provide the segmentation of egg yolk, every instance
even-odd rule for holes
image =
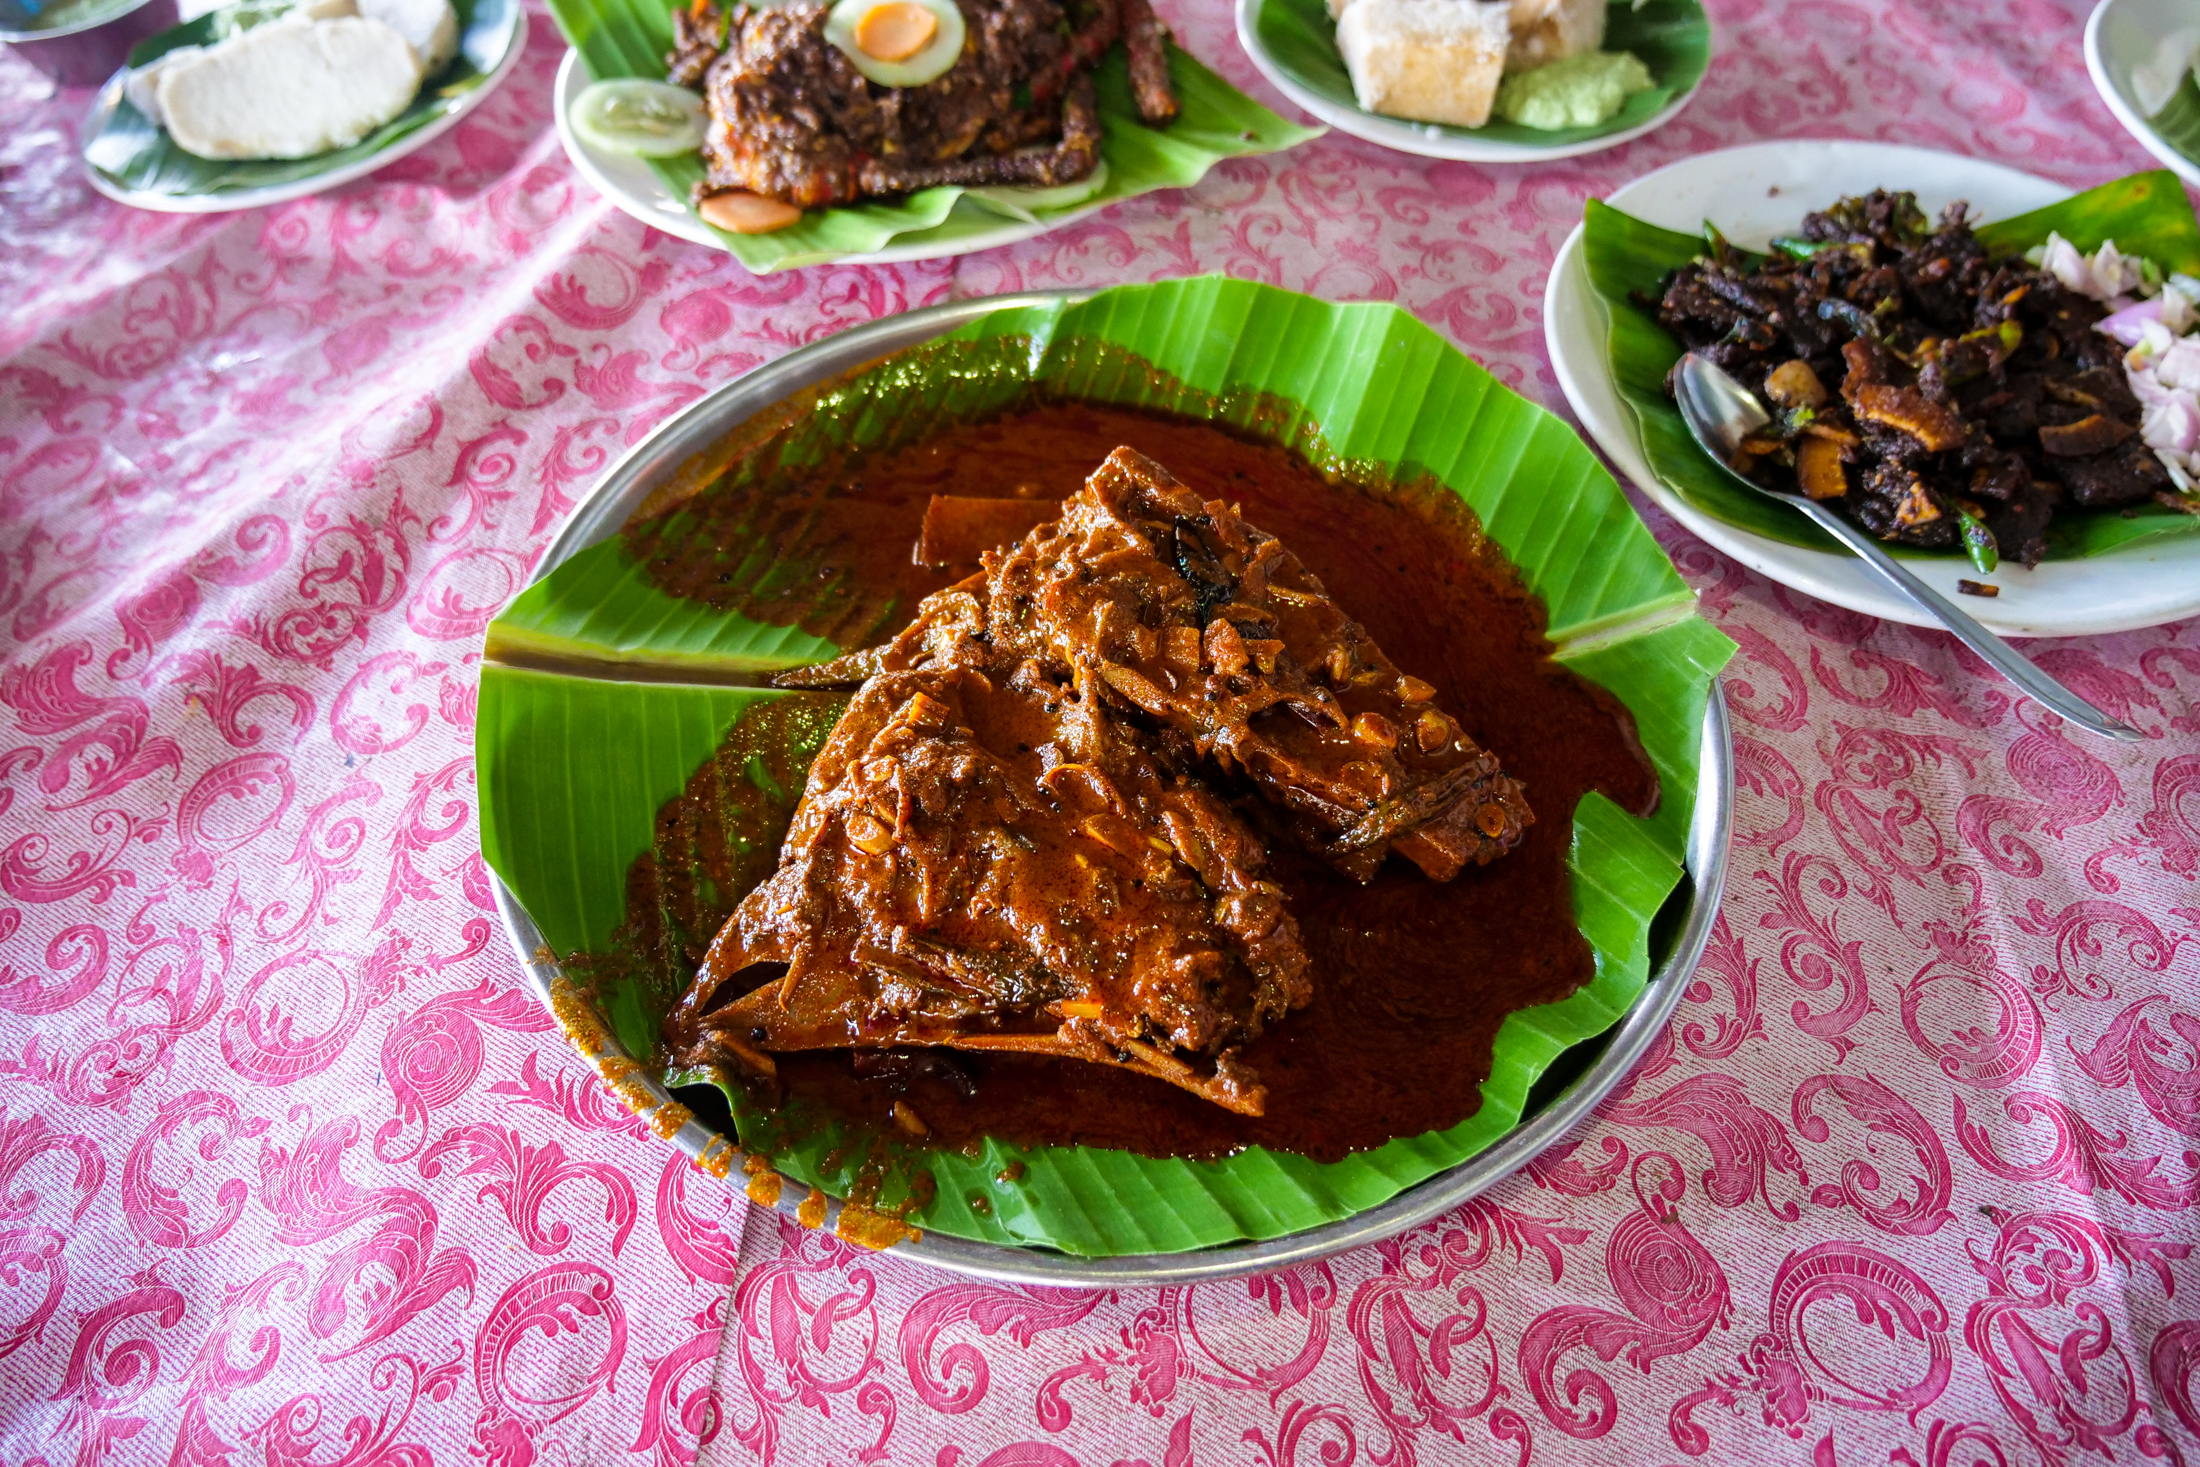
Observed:
[[[939,22],[931,11],[912,0],[889,0],[866,10],[855,29],[856,44],[865,54],[881,61],[898,62],[906,60],[923,50],[938,32]]]

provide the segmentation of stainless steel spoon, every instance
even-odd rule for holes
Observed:
[[[2100,735],[2125,741],[2143,739],[2145,735],[2105,714],[2070,691],[1903,567],[1872,535],[1825,504],[1798,493],[1779,492],[1755,483],[1730,466],[1742,440],[1772,421],[1760,402],[1723,369],[1694,352],[1683,357],[1674,376],[1678,406],[1691,434],[1710,457],[1735,480],[1755,492],[1797,508],[1860,557],[1880,578],[1939,622],[2027,694],[2071,722]]]

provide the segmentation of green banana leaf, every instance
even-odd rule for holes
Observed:
[[[1663,384],[1682,348],[1640,301],[1659,297],[1666,274],[1704,252],[1704,238],[1651,225],[1593,199],[1585,205],[1584,248],[1591,281],[1609,312],[1608,356],[1620,396],[1632,412],[1647,461],[1670,490],[1703,513],[1777,542],[1833,552],[1841,547],[1799,513],[1739,487],[1695,444]],[[2200,272],[2200,225],[2176,175],[2159,170],[2116,180],[2039,210],[1981,226],[1977,236],[1995,254],[2020,254],[2056,232],[2088,252],[2113,239],[2121,250],[2150,258],[2165,271]],[[2151,504],[2131,512],[2061,509],[2049,529],[2047,560],[2079,559],[2103,554],[2140,539],[2200,532],[2200,518]],[[1960,556],[1960,551],[1935,552],[1890,546],[1901,556]]]
[[[2188,69],[2163,108],[2146,121],[2161,139],[2186,158],[2200,165],[2200,87],[2193,72]]]
[[[1641,125],[1698,84],[1709,64],[1712,30],[1699,0],[1613,0],[1609,10],[1605,49],[1634,53],[1647,67],[1656,85],[1629,98],[1614,117],[1592,127],[1545,130],[1530,128],[1495,118],[1479,128],[1467,129],[1437,124],[1418,124],[1434,134],[1536,147],[1556,146],[1607,136]],[[1355,89],[1335,43],[1335,25],[1325,0],[1257,0],[1253,15],[1253,32],[1270,61],[1288,78],[1310,92],[1343,107],[1359,110]]]
[[[1095,1256],[1184,1250],[1299,1231],[1360,1212],[1484,1149],[1517,1124],[1533,1086],[1563,1051],[1607,1030],[1639,997],[1650,970],[1650,922],[1680,880],[1708,687],[1734,645],[1694,613],[1694,598],[1596,458],[1560,420],[1513,393],[1408,314],[1384,304],[1335,305],[1250,282],[1208,277],[1107,290],[1086,302],[997,311],[957,333],[796,397],[766,439],[773,458],[731,456],[697,474],[708,495],[769,463],[810,462],[830,447],[886,452],[950,421],[1037,400],[1087,400],[1203,416],[1298,450],[1319,468],[1429,475],[1461,495],[1546,607],[1557,658],[1625,701],[1663,784],[1658,811],[1638,819],[1593,793],[1576,810],[1570,852],[1576,921],[1596,953],[1595,978],[1571,997],[1508,1017],[1478,1113],[1455,1126],[1324,1164],[1256,1148],[1208,1163],[1085,1148],[985,1146],[978,1154],[897,1150],[878,1205],[896,1206],[925,1172],[938,1197],[908,1221],[953,1236]],[[490,629],[477,726],[483,854],[535,918],[549,946],[584,976],[628,1049],[649,1055],[659,1016],[689,981],[679,947],[709,933],[771,861],[758,832],[782,830],[809,759],[840,705],[827,696],[715,685],[865,642],[906,608],[866,612],[829,642],[668,597],[639,576],[635,546],[622,534],[564,563],[515,601]],[[735,1086],[727,1090],[743,1142],[795,1180],[847,1196],[869,1141],[810,1118],[762,1115]],[[788,588],[787,620],[828,603],[814,576],[734,545],[718,561],[750,605],[774,586]],[[657,823],[660,810],[682,789],[711,819]],[[716,846],[725,831],[744,832],[732,859]],[[652,529],[660,544],[680,531],[677,517]],[[1016,1186],[998,1181],[1013,1160],[1025,1169]]]
[[[459,53],[439,74],[425,82],[409,108],[356,145],[297,160],[212,160],[196,157],[177,146],[165,131],[124,99],[82,147],[87,164],[120,188],[181,198],[278,185],[320,176],[376,155],[457,109],[463,98],[483,85],[514,45],[520,16],[519,0],[452,0],[460,26]],[[128,58],[137,67],[180,46],[212,44],[218,16],[211,12],[140,43]]]
[[[1160,189],[1191,187],[1222,159],[1278,152],[1320,135],[1326,129],[1297,127],[1241,93],[1171,43],[1168,65],[1183,110],[1167,129],[1146,128],[1137,118],[1121,47],[1114,48],[1094,71],[1108,176],[1090,199],[1059,209],[1037,211],[1043,221]],[[810,211],[801,222],[772,234],[744,236],[713,231],[745,267],[758,274],[811,265],[886,248],[930,247],[947,254],[969,238],[995,233],[1014,221],[955,186],[927,189],[902,200]],[[632,77],[663,79],[672,42],[670,0],[550,0],[550,9],[562,32],[596,80]],[[650,162],[671,197],[685,201],[704,174],[701,156],[694,154]]]

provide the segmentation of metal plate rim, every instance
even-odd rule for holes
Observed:
[[[1516,1172],[1559,1141],[1623,1082],[1666,1026],[1702,957],[1723,895],[1734,793],[1731,730],[1721,681],[1714,680],[1706,706],[1697,799],[1684,859],[1692,893],[1673,950],[1614,1029],[1601,1056],[1549,1105],[1481,1152],[1374,1207],[1340,1221],[1286,1236],[1186,1252],[1095,1258],[953,1238],[929,1232],[890,1251],[949,1272],[1006,1284],[1111,1287],[1187,1284],[1271,1271],[1383,1240],[1449,1212]],[[752,416],[795,392],[895,350],[927,341],[997,310],[1088,299],[1093,291],[1027,293],[944,303],[857,326],[801,347],[720,386],[659,427],[618,460],[568,517],[537,562],[530,587],[572,556],[614,533],[649,491],[658,470],[678,465]],[[499,915],[531,987],[547,1007],[561,972],[517,897],[492,870],[490,877]],[[725,1142],[710,1128],[690,1119],[668,1138],[692,1159]],[[639,1083],[658,1107],[677,1103],[653,1078]],[[785,1188],[773,1206],[792,1217],[801,1202]],[[837,1224],[841,1203],[832,1199],[821,1225]],[[619,1061],[630,1057],[613,1050],[586,1057]]]

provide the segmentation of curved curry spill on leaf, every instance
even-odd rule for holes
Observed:
[[[1663,385],[1682,348],[1637,298],[1658,299],[1667,275],[1705,251],[1705,238],[1649,224],[1592,199],[1585,207],[1584,248],[1590,277],[1609,314],[1608,354],[1615,382],[1635,420],[1645,456],[1663,484],[1700,512],[1777,542],[1840,553],[1837,543],[1798,512],[1736,486],[1695,443]],[[1977,238],[1996,256],[2023,253],[2055,232],[2088,253],[2112,239],[2120,250],[2153,260],[2164,272],[2200,273],[2200,225],[2176,175],[2160,170],[2119,179],[2036,211],[1978,227]],[[2047,560],[2081,559],[2105,553],[2139,539],[2200,532],[2200,518],[2155,504],[2131,511],[2060,509],[2049,530]],[[1889,545],[1896,555],[1961,555],[1961,551],[1933,552]]]
[[[1182,110],[1168,128],[1147,128],[1139,119],[1121,46],[1113,48],[1093,70],[1107,178],[1095,195],[1060,209],[1036,211],[1042,221],[1164,188],[1191,188],[1220,160],[1282,151],[1321,135],[1327,129],[1296,126],[1247,96],[1172,43],[1168,48],[1170,77]],[[765,274],[887,248],[949,253],[968,238],[996,233],[1013,220],[953,186],[925,189],[902,199],[815,210],[787,229],[761,235],[717,234],[722,243],[750,270]],[[663,79],[673,40],[669,0],[550,0],[551,15],[594,79]],[[699,153],[647,162],[671,196],[685,204],[704,171]]]
[[[742,1138],[792,1178],[841,1194],[881,1183],[875,1206],[910,1205],[909,1222],[956,1236],[1097,1255],[1181,1250],[1300,1231],[1368,1208],[1488,1147],[1517,1123],[1531,1087],[1562,1051],[1609,1028],[1638,997],[1649,973],[1650,922],[1680,879],[1708,687],[1733,645],[1693,612],[1693,596],[1592,454],[1561,421],[1511,392],[1405,312],[1383,305],[1332,305],[1264,286],[1212,277],[1105,291],[1087,302],[999,311],[945,338],[811,390],[734,433],[721,453],[682,476],[728,504],[775,463],[812,463],[835,451],[881,452],[922,440],[939,427],[1043,399],[1098,402],[1206,418],[1295,449],[1324,472],[1429,479],[1461,497],[1546,610],[1555,658],[1624,702],[1662,785],[1659,808],[1639,820],[1596,793],[1576,808],[1570,849],[1575,921],[1595,952],[1595,978],[1568,998],[1508,1016],[1477,1113],[1445,1131],[1404,1138],[1327,1164],[1255,1147],[1218,1161],[1167,1160],[1092,1148],[1001,1146],[874,1156],[853,1129],[761,1114],[731,1087]],[[807,768],[842,705],[823,695],[721,685],[865,644],[909,614],[893,593],[806,573],[796,505],[758,503],[756,533],[716,571],[744,605],[809,632],[712,609],[658,591],[638,557],[660,552],[683,520],[661,494],[651,535],[616,536],[566,562],[519,598],[491,628],[478,734],[484,852],[560,955],[589,977],[623,1040],[639,1055],[656,1047],[655,1022],[691,977],[678,955],[767,870]],[[666,826],[659,813],[684,789],[690,797]],[[564,663],[591,669],[588,679],[544,670]]]

